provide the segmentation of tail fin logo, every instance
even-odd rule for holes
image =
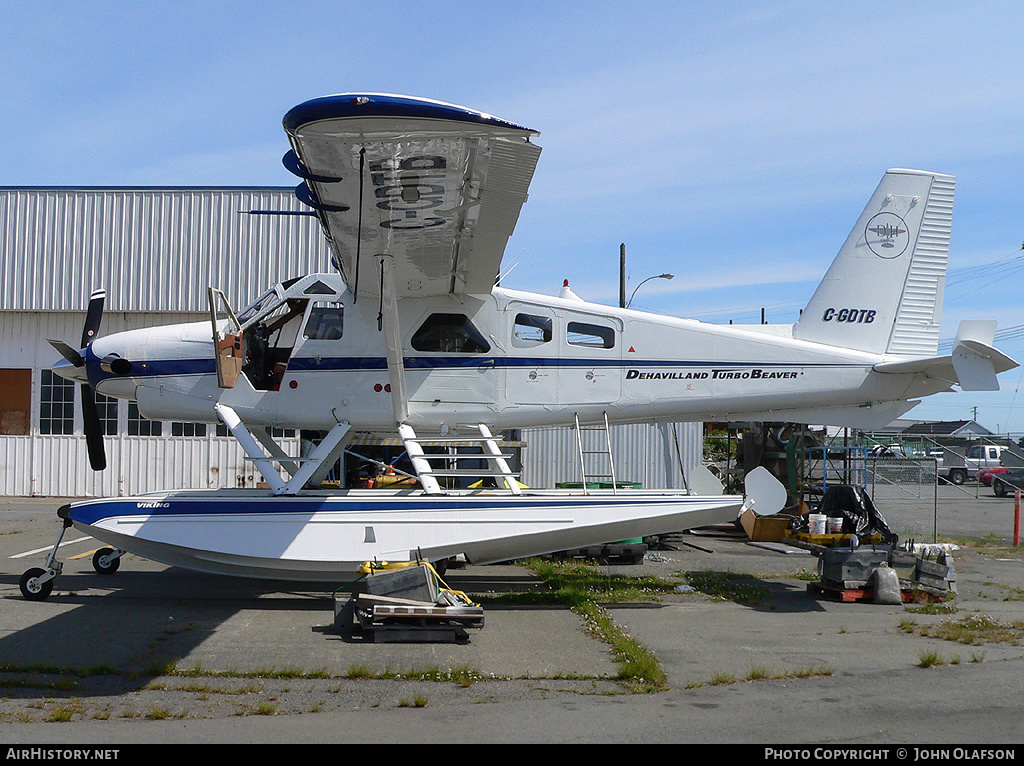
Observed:
[[[871,251],[880,257],[888,259],[899,257],[907,248],[910,241],[909,228],[900,216],[890,212],[882,212],[872,217],[868,222],[865,228],[865,241]]]

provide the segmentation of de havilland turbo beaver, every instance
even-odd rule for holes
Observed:
[[[80,349],[52,340],[64,358],[54,371],[80,382],[92,467],[105,466],[92,392],[134,400],[145,418],[225,424],[263,474],[267,490],[187,490],[78,502],[59,509],[66,528],[73,526],[112,546],[93,560],[98,571],[112,571],[124,551],[173,565],[222,574],[297,580],[337,581],[368,561],[440,560],[459,554],[483,563],[733,520],[743,505],[776,512],[780,487],[748,483],[747,496],[631,489],[532,490],[520,485],[501,450],[500,430],[601,423],[752,420],[844,425],[864,428],[885,425],[934,392],[997,389],[996,375],[1017,365],[993,347],[995,322],[963,321],[950,356],[936,355],[953,207],[954,177],[915,170],[888,170],[796,323],[789,325],[718,325],[584,302],[566,286],[556,298],[499,287],[499,268],[540,154],[535,131],[471,110],[431,100],[383,94],[341,94],[307,101],[288,112],[283,121],[291,146],[283,162],[303,180],[296,189],[328,239],[336,272],[305,275],[274,286],[237,314],[214,286],[209,291],[210,321],[101,335],[102,291],[93,294]],[[320,490],[321,481],[357,433],[397,434],[405,445],[420,486],[413,489]],[[448,478],[482,470],[454,470],[422,447],[454,440],[479,444],[495,488],[451,489]],[[308,429],[326,434],[308,457],[287,456],[269,436],[269,427]],[[28,598],[46,598],[61,567],[54,548],[44,568],[26,571],[21,589]]]

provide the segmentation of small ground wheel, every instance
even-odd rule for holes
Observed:
[[[112,574],[118,570],[120,563],[120,556],[110,558],[115,552],[113,549],[108,547],[96,551],[93,557],[92,562],[94,568],[97,573],[106,575]]]
[[[42,601],[49,597],[52,591],[53,585],[52,579],[41,582],[39,578],[47,574],[47,570],[39,568],[33,568],[26,571],[22,576],[19,584],[22,595],[28,600],[37,601]]]

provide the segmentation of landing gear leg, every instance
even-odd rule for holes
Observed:
[[[26,571],[22,576],[19,584],[22,594],[27,600],[42,601],[49,597],[52,591],[54,579],[61,574],[63,566],[62,562],[56,560],[57,552],[65,532],[72,524],[70,520],[65,520],[57,539],[45,563],[44,568],[33,568]]]

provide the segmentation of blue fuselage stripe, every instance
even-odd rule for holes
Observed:
[[[407,370],[490,367],[497,368],[540,367],[563,368],[597,367],[614,368],[741,368],[745,367],[780,368],[865,367],[861,363],[735,361],[624,359],[533,357],[493,357],[439,356],[435,357],[404,357],[404,365]],[[383,357],[292,357],[288,363],[288,372],[325,371],[366,371],[387,369],[387,360]],[[131,377],[151,377],[214,374],[215,368],[213,359],[179,359],[150,361],[136,364],[131,373]],[[104,373],[102,379],[114,376]]]

